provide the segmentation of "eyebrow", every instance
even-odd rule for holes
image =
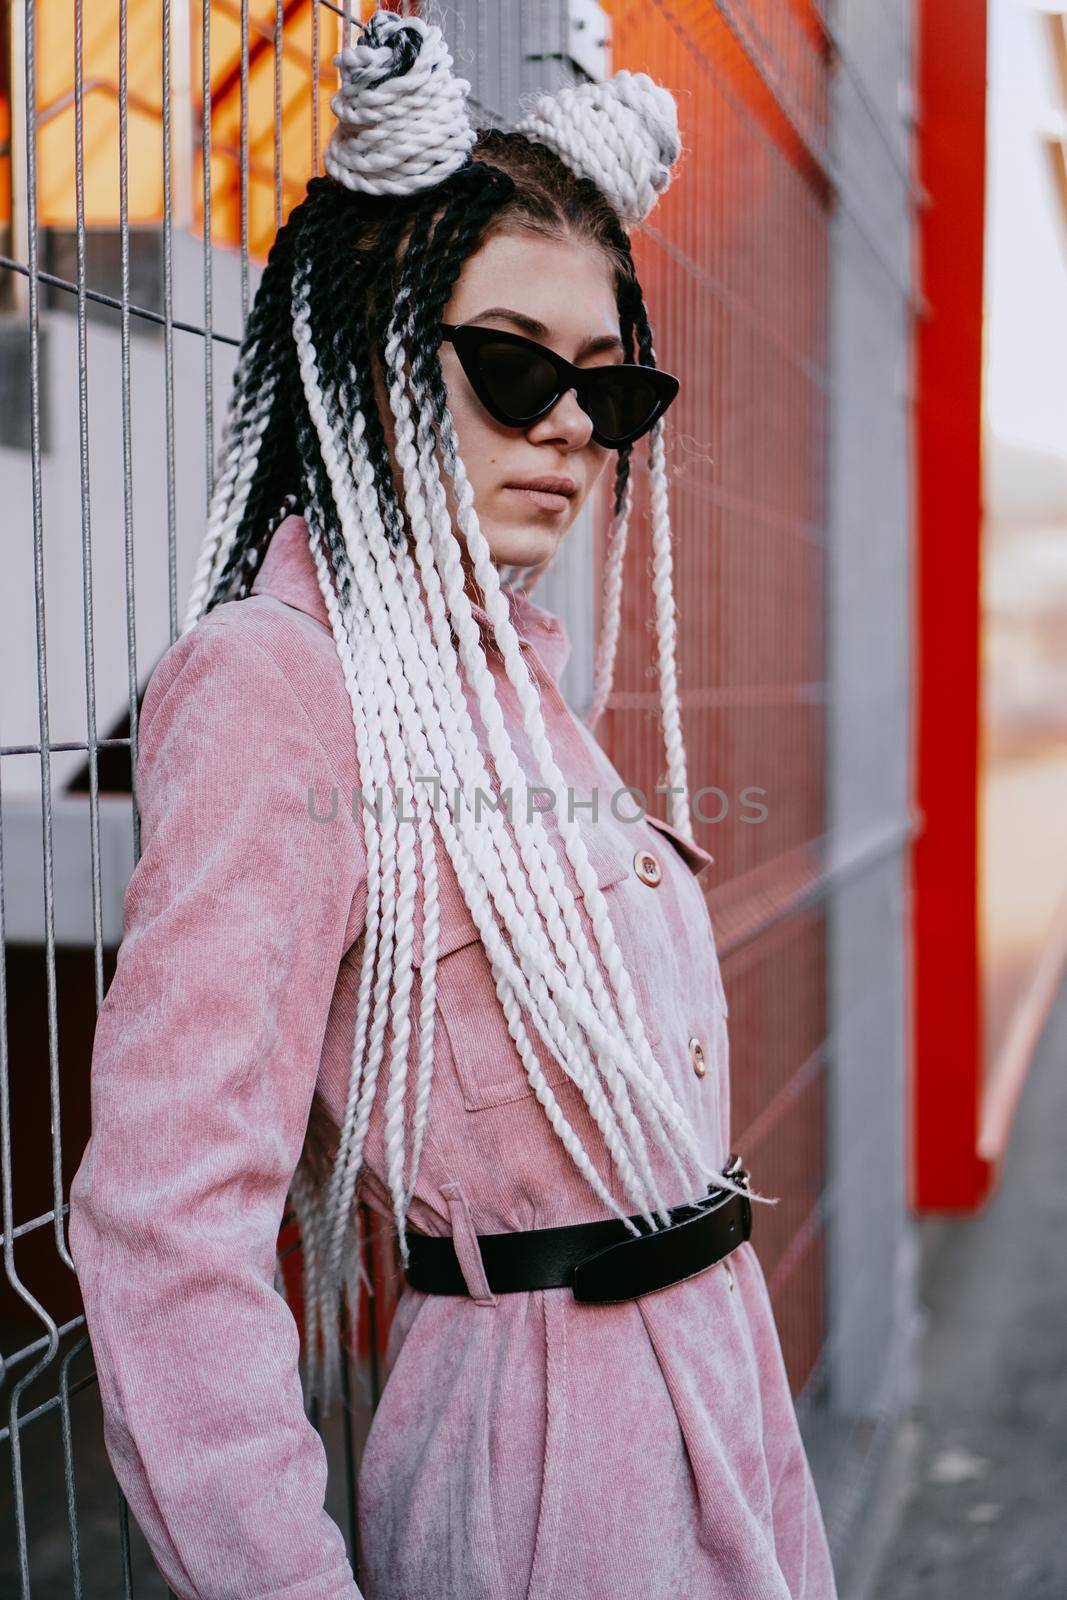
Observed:
[[[469,322],[478,322],[493,318],[509,320],[531,338],[546,341],[549,331],[545,324],[526,314],[504,307],[491,307],[468,319]],[[601,335],[585,341],[576,353],[576,360],[610,351],[625,352],[621,339],[615,335]]]

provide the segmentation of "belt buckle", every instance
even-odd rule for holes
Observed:
[[[732,1152],[728,1164],[723,1170],[723,1175],[747,1190],[750,1189],[751,1175],[744,1166],[741,1156]]]
[[[735,1182],[738,1186],[747,1191],[750,1189],[751,1175],[744,1166],[741,1156],[737,1153],[732,1153],[726,1167],[723,1170],[723,1175]],[[734,1275],[727,1258],[724,1258],[722,1264],[726,1273],[730,1290],[734,1290]],[[748,1210],[751,1204],[746,1200],[743,1207]],[[749,1217],[746,1221],[746,1228],[751,1226]]]

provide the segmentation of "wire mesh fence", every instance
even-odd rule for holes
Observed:
[[[211,490],[222,407],[260,267],[276,228],[321,166],[337,48],[350,38],[360,5],[309,0],[5,0],[0,61],[0,309],[9,404],[0,420],[0,476],[11,533],[2,554],[3,688],[0,755],[0,1154],[2,1158],[4,1427],[10,1466],[0,1588],[26,1596],[164,1592],[103,1458],[88,1344],[65,1229],[65,1194],[88,1135],[88,1076],[94,1021],[115,968],[125,886],[140,849],[135,794],[139,697],[178,624]],[[876,258],[887,254],[854,176],[836,170],[829,133],[834,29],[818,6],[775,0],[615,0],[607,9],[611,66],[648,70],[676,91],[686,143],[684,172],[634,242],[662,365],[684,374],[670,461],[679,592],[681,695],[690,765],[704,791],[697,836],[717,860],[711,903],[730,1001],[734,1145],[782,1204],[762,1217],[759,1240],[795,1393],[814,1405],[827,1377],[827,1097],[828,1093],[826,697],[827,473],[831,214],[844,209]],[[440,15],[481,119],[506,124],[526,90],[580,78],[589,64],[569,0],[465,0]],[[366,1303],[343,1419],[326,1437],[332,1466],[328,1505],[347,1534],[358,1575],[353,1494],[360,1446],[377,1394],[392,1301],[385,1287]],[[651,794],[662,781],[650,639],[628,626],[602,736],[624,779]],[[545,603],[564,596],[592,640],[595,565],[558,574]],[[631,533],[629,593],[640,593],[651,550],[641,517]]]

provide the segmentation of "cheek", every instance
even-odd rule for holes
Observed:
[[[597,445],[590,445],[592,453],[589,481],[591,487],[597,483],[608,466],[617,462],[618,453]]]
[[[440,353],[440,366],[447,402],[458,427],[461,423],[469,427],[471,421],[481,409],[456,357],[449,347],[442,346]]]
[[[482,457],[487,450],[494,450],[496,443],[492,421],[473,395],[468,391],[455,393],[455,400],[450,399],[450,406],[461,445],[466,455],[473,458],[467,463],[470,470],[475,464],[474,457]]]
[[[614,464],[617,460],[617,453],[606,449],[598,445],[590,444],[587,448],[586,475],[585,474],[586,492],[581,503],[584,505],[604,475],[610,463],[612,468],[611,474],[614,478]]]
[[[461,401],[453,410],[459,450],[466,470],[467,477],[480,508],[484,509],[486,495],[496,481],[500,451],[500,443],[489,420],[476,402],[469,404]]]
[[[459,447],[470,482],[476,492],[487,482],[500,455],[501,441],[497,427],[473,394],[462,375],[446,371],[445,376],[447,398],[455,426]]]

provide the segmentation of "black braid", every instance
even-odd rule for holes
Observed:
[[[338,407],[342,437],[352,430],[357,409],[364,415],[366,443],[387,526],[391,519],[387,508],[392,492],[380,416],[373,395],[371,345],[368,335],[368,308],[375,280],[396,244],[390,242],[397,214],[388,217],[382,236],[373,252],[362,247],[366,219],[358,207],[350,207],[340,219],[321,255],[313,255],[309,289],[309,308],[322,381]]]
[[[267,425],[260,445],[256,471],[232,549],[212,593],[207,598],[207,609],[235,589],[240,591],[285,512],[283,508],[299,484],[289,416],[290,406],[285,361],[291,344],[289,294],[294,254],[304,216],[305,200],[275,237],[249,319],[240,357],[255,348],[242,387],[246,396],[254,397],[273,370],[276,386]]]
[[[479,242],[487,223],[514,192],[513,180],[495,168],[473,162],[462,172],[466,180],[442,215],[434,231],[430,254],[414,297],[411,322],[411,367],[413,388],[430,399],[432,423],[439,427],[448,401],[439,356],[438,324],[465,262]],[[431,435],[436,436],[436,430],[431,424]]]
[[[332,486],[315,426],[312,422],[299,369],[293,326],[297,274],[307,281],[309,317],[320,380],[326,401],[334,400],[329,343],[319,336],[314,309],[319,293],[329,290],[337,300],[348,300],[341,287],[347,287],[344,269],[352,264],[335,257],[340,238],[347,234],[350,217],[360,209],[350,194],[324,180],[316,180],[316,198],[320,201],[310,214],[291,288],[287,346],[291,364],[290,417],[300,468],[301,501],[310,525],[317,531],[333,568],[343,606],[350,604],[353,575],[337,513]]]
[[[651,367],[656,367],[651,332],[642,291],[633,259],[629,236],[620,225],[610,230],[610,240],[623,262],[623,269],[617,277],[617,302],[625,361],[633,362],[636,353],[639,364]],[[615,518],[621,513],[630,476],[632,460],[632,445],[626,445],[619,450],[614,479],[612,513]]]
[[[323,261],[347,222],[361,213],[354,196],[328,179],[311,180],[307,194],[280,230],[258,291],[253,316],[262,308],[263,344],[277,385],[269,422],[260,446],[257,467],[230,557],[214,590],[215,597],[240,596],[281,520],[305,501],[309,469],[316,481],[318,498],[329,528],[336,520],[325,467],[316,443],[313,461],[306,461],[299,441],[309,442],[298,426],[307,411],[293,337],[292,287],[297,266],[302,261]]]
[[[396,253],[405,227],[411,230],[404,259],[422,258],[434,210],[440,199],[439,189],[433,196],[423,196],[417,211],[395,219],[394,225],[383,233],[381,254],[392,270],[379,272],[371,284],[368,314],[373,348],[385,368],[385,344],[389,318],[402,288],[395,270]],[[396,548],[400,548],[405,539],[405,523],[374,383],[373,370],[369,364],[360,374],[361,381],[356,400],[366,420],[366,439],[368,452],[378,487],[387,537]],[[383,371],[382,376],[387,389],[392,374]],[[388,408],[388,398],[383,403]]]

